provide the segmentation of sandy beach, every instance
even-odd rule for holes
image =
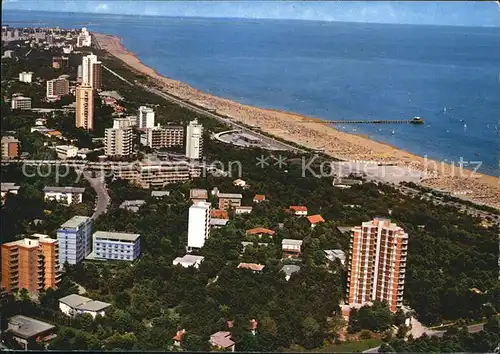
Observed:
[[[181,82],[164,77],[151,68],[145,65],[132,53],[125,48],[118,37],[103,34],[93,33],[101,48],[113,56],[119,59],[132,69],[150,77],[158,88],[181,99],[206,108],[248,125],[259,127],[263,132],[310,148],[321,149],[330,156],[347,161],[359,160],[364,161],[389,162],[416,172],[420,171],[424,177],[420,183],[425,186],[448,191],[458,197],[500,208],[500,178],[479,173],[466,169],[421,157],[383,143],[374,141],[362,136],[341,132],[324,124],[316,122],[307,117],[291,113],[268,109],[257,108],[205,93]]]

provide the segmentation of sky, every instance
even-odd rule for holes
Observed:
[[[3,9],[84,12],[106,14],[137,15],[248,18],[295,19],[306,20],[414,24],[500,27],[500,1],[481,1],[476,2],[468,1],[365,1],[260,1],[256,0],[238,1],[155,1],[91,0],[2,0]]]

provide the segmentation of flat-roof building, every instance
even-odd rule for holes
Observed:
[[[57,238],[59,242],[59,262],[61,266],[66,262],[73,265],[78,263],[85,259],[86,256],[91,252],[92,242],[92,221],[90,217],[84,216],[75,216],[64,223],[63,223],[57,231]]]
[[[72,294],[59,299],[59,307],[62,312],[69,316],[82,315],[86,313],[91,315],[95,319],[97,315],[105,316],[105,309],[111,306],[111,304],[105,302],[97,301],[90,299],[90,298],[75,294]]]
[[[1,157],[2,159],[6,159],[17,158],[19,154],[19,140],[15,138],[12,136],[3,136],[1,139]]]
[[[56,327],[53,325],[36,319],[21,315],[17,315],[9,318],[7,331],[13,335],[14,340],[23,345],[25,350],[32,349],[35,348],[29,348],[29,343],[33,341],[44,342],[48,341],[56,337],[55,333]]]
[[[140,235],[138,234],[115,232],[98,231],[93,234],[93,245],[94,257],[95,259],[110,260],[117,260],[132,261],[138,258],[141,252],[140,243]]]
[[[86,188],[76,187],[65,187],[51,186],[47,186],[43,189],[45,200],[54,200],[69,205],[73,203],[82,203],[83,199],[83,194]]]
[[[189,209],[188,232],[188,249],[196,248],[200,248],[204,246],[205,240],[209,237],[210,231],[210,222],[211,218],[210,213],[210,203],[204,202],[195,202]]]

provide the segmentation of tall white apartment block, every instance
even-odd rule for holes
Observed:
[[[133,150],[133,131],[130,122],[129,118],[116,118],[113,122],[113,127],[105,129],[105,155],[110,156],[127,156],[132,154]]]
[[[87,29],[84,27],[79,35],[78,34],[77,41],[77,47],[90,47],[91,45],[91,36]]]
[[[59,262],[61,266],[66,262],[73,265],[80,262],[91,252],[92,242],[92,222],[90,217],[82,216],[75,216],[61,225],[61,226],[57,231],[57,237],[59,244]]]
[[[203,126],[197,122],[197,118],[196,120],[191,121],[187,127],[186,134],[186,157],[190,159],[199,159],[202,157],[203,139],[202,134],[203,136]]]
[[[189,209],[188,232],[188,250],[194,248],[203,248],[205,241],[209,236],[210,230],[210,203],[206,202],[195,202]]]
[[[395,311],[402,306],[408,243],[408,234],[401,228],[387,219],[376,218],[368,222],[363,222],[361,226],[357,226],[352,229],[350,244],[347,287],[347,298],[349,306],[357,307],[375,300],[387,301],[391,311]]]
[[[143,129],[152,128],[155,126],[155,113],[153,109],[145,106],[140,106],[139,109],[137,120],[137,124],[136,124],[139,129]]]
[[[93,54],[89,54],[89,55],[83,57],[82,60],[82,84],[88,86],[93,87],[94,77],[94,64],[98,64],[97,56]]]
[[[23,72],[19,73],[19,81],[22,82],[27,83],[31,83],[32,81],[33,72]]]

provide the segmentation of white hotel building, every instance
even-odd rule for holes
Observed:
[[[188,250],[195,248],[203,248],[205,241],[209,236],[210,230],[210,203],[206,202],[195,202],[189,209],[188,232]]]

